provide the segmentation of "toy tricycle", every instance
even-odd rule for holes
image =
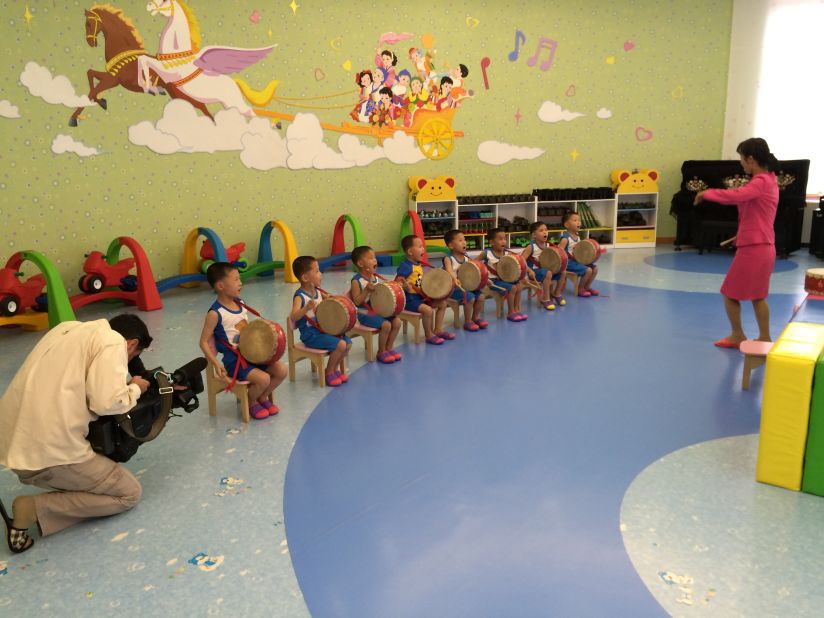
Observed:
[[[129,275],[129,271],[135,266],[135,258],[126,258],[112,265],[107,262],[102,252],[98,251],[93,251],[87,255],[83,266],[84,274],[78,282],[80,290],[87,294],[97,293],[108,287],[117,286],[126,291],[134,291],[137,286],[137,278],[133,275]]]
[[[13,316],[29,307],[39,311],[46,311],[46,301],[42,291],[46,285],[45,277],[41,274],[35,275],[22,282],[18,279],[24,274],[11,268],[1,268],[0,273],[0,315],[7,317]]]
[[[237,267],[241,273],[248,269],[249,261],[242,254],[245,249],[245,243],[240,242],[226,248],[227,261]],[[202,260],[200,266],[201,272],[205,273],[208,268],[214,261],[215,257],[214,250],[210,242],[206,239],[200,250],[200,256]]]

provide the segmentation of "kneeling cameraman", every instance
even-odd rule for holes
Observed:
[[[7,542],[12,552],[19,553],[30,548],[34,541],[28,534],[29,527],[37,523],[43,536],[53,534],[88,518],[113,515],[133,508],[141,498],[141,485],[132,473],[110,459],[94,452],[87,438],[90,423],[100,416],[123,414],[132,409],[150,384],[136,375],[127,382],[129,364],[136,359],[152,340],[143,321],[134,314],[121,314],[109,320],[61,323],[45,334],[25,360],[0,402],[0,462],[16,473],[21,482],[53,491],[32,496],[18,496],[13,503],[13,518],[8,516],[0,501],[0,507],[7,529]]]

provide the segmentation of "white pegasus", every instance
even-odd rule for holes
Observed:
[[[253,49],[221,46],[208,46],[201,49],[200,29],[190,8],[181,0],[153,0],[147,4],[147,10],[153,16],[166,15],[166,23],[161,33],[157,56],[139,56],[138,84],[146,93],[155,94],[162,92],[152,80],[151,72],[155,73],[165,82],[174,86],[193,99],[205,103],[220,103],[224,108],[234,107],[249,118],[255,115],[252,105],[262,107],[268,104],[274,96],[279,81],[273,80],[261,91],[252,90],[243,80],[230,77],[231,74],[239,72],[260,61],[270,53],[274,46]]]

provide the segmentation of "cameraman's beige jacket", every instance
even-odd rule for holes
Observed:
[[[127,352],[124,337],[111,329],[106,319],[89,322],[63,322],[45,334],[25,360],[0,401],[0,463],[14,470],[40,470],[58,465],[81,463],[91,459],[94,453],[86,438],[89,423],[99,415],[122,414],[134,407],[140,395],[139,386],[127,384]]]

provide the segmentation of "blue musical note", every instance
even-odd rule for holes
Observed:
[[[526,38],[523,32],[519,30],[516,30],[515,47],[513,51],[509,53],[508,57],[510,61],[514,62],[518,59],[520,51],[520,45],[526,43]]]

